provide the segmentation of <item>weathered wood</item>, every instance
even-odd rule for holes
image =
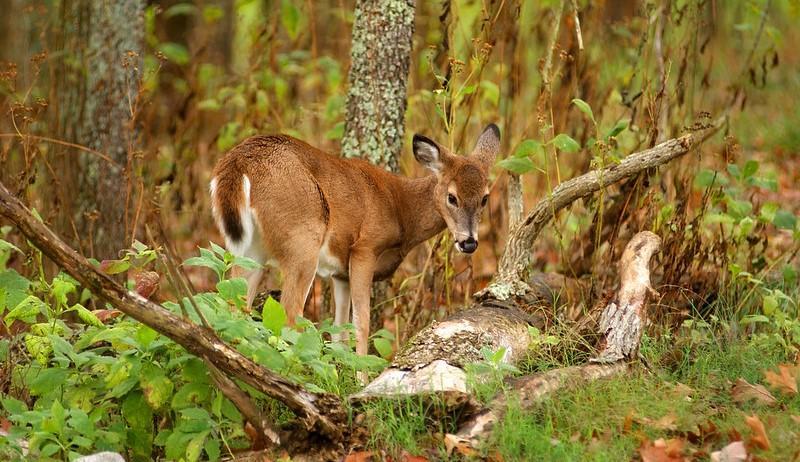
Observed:
[[[677,138],[663,142],[652,148],[629,155],[616,164],[590,172],[562,183],[556,187],[550,195],[539,202],[521,223],[510,230],[509,239],[499,264],[498,272],[490,285],[475,296],[479,298],[494,298],[500,300],[506,300],[514,296],[524,296],[530,289],[525,282],[531,266],[531,247],[541,231],[560,210],[568,206],[576,200],[588,196],[602,188],[647,169],[659,166],[685,154],[721,129],[727,119],[722,117],[707,125],[701,126],[697,130]]]
[[[543,321],[529,315],[510,304],[500,304],[482,301],[439,322],[435,321],[411,338],[395,357],[391,366],[362,390],[349,398],[354,402],[380,397],[392,397],[436,393],[442,394],[467,393],[467,377],[464,370],[465,366],[485,359],[481,350],[487,348],[492,351],[506,350],[502,361],[511,364],[516,364],[524,358],[530,344],[528,326],[535,324],[541,325]]]
[[[644,323],[646,319],[645,305],[648,295],[654,292],[650,284],[650,276],[649,263],[652,256],[660,248],[661,238],[648,230],[635,235],[627,245],[619,263],[620,287],[615,298],[610,301],[602,313],[600,321],[600,333],[604,336],[601,353],[591,362],[610,363],[625,359],[630,359],[637,353]]]
[[[263,393],[284,403],[304,420],[306,426],[319,432],[333,440],[341,438],[341,424],[345,419],[345,413],[338,398],[332,395],[313,393],[252,361],[221,340],[212,329],[196,325],[135,293],[128,290],[94,267],[82,256],[69,247],[46,226],[34,216],[17,198],[10,194],[5,185],[0,184],[0,214],[15,223],[22,234],[48,257],[101,299],[113,305],[119,310],[171,339],[193,354],[212,363],[221,371],[239,379]]]
[[[529,408],[554,391],[567,387],[572,387],[598,379],[622,374],[629,369],[629,364],[619,360],[629,358],[637,351],[644,317],[647,294],[651,291],[649,263],[653,254],[659,250],[661,239],[650,231],[643,231],[635,235],[627,244],[620,262],[620,287],[615,297],[606,307],[600,325],[601,333],[604,337],[602,352],[595,361],[588,364],[558,369],[513,379],[508,382],[510,392],[499,396],[492,400],[486,408],[470,417],[460,428],[457,434],[448,436],[450,443],[477,446],[480,440],[486,437],[495,423],[501,420],[511,398],[524,409]]]

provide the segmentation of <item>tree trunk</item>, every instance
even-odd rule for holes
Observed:
[[[360,157],[394,172],[398,171],[398,159],[403,145],[404,119],[407,102],[407,85],[411,56],[414,25],[415,0],[357,0],[355,10],[355,18],[353,27],[345,131],[342,143],[342,152],[345,157]]]
[[[58,106],[59,134],[62,138],[108,155],[112,162],[93,156],[76,156],[74,152],[64,153],[56,169],[58,175],[55,193],[68,214],[59,227],[63,234],[72,235],[98,258],[115,258],[117,250],[130,246],[130,231],[127,213],[131,202],[130,162],[135,151],[137,132],[135,125],[140,80],[143,67],[142,54],[144,27],[144,0],[98,0],[90,2],[71,0],[62,4],[62,45],[65,56],[58,83]]]

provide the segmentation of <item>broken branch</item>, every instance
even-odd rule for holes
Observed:
[[[616,164],[592,171],[562,183],[555,188],[550,195],[539,202],[521,223],[512,229],[495,278],[487,288],[475,295],[479,298],[494,298],[500,300],[505,300],[513,296],[525,296],[530,290],[526,282],[532,256],[531,247],[541,231],[559,211],[575,201],[623,179],[634,175],[644,170],[662,165],[685,154],[721,129],[727,119],[723,116],[700,129],[677,138],[668,140],[649,149],[629,155]]]

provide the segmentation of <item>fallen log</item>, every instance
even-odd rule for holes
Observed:
[[[68,246],[37,218],[0,182],[0,214],[16,224],[21,233],[36,247],[93,293],[119,310],[174,341],[191,353],[209,362],[221,371],[239,379],[261,392],[285,404],[301,418],[307,428],[315,430],[333,441],[338,441],[342,436],[341,425],[347,419],[340,398],[327,394],[313,393],[247,358],[222,340],[208,327],[196,325],[132,291],[128,290],[93,266],[82,256]]]
[[[528,326],[544,327],[545,317],[525,313],[514,303],[489,299],[478,302],[467,309],[430,325],[411,338],[397,354],[391,366],[359,392],[350,397],[351,402],[357,403],[376,398],[394,398],[412,395],[431,394],[443,397],[449,402],[456,396],[469,394],[465,366],[484,360],[483,350],[496,351],[505,349],[501,362],[517,365],[526,358],[531,342]],[[628,244],[619,263],[621,282],[620,290],[604,311],[601,323],[604,348],[597,361],[612,362],[612,358],[623,359],[636,350],[641,333],[641,320],[637,323],[635,318],[642,314],[650,285],[648,264],[651,257],[659,248],[661,238],[646,230],[634,236]],[[584,374],[579,370],[563,374],[552,373],[553,377],[545,380],[533,379],[534,383],[551,384],[574,374]],[[603,367],[591,365],[590,371]]]
[[[509,392],[495,398],[483,409],[463,423],[456,434],[447,436],[448,446],[475,447],[490,433],[494,425],[502,419],[511,396],[522,409],[528,409],[556,390],[579,386],[588,382],[625,373],[630,367],[628,360],[633,359],[638,349],[644,323],[647,298],[651,292],[649,263],[652,256],[660,248],[661,238],[648,231],[637,233],[629,242],[619,263],[620,287],[616,295],[606,306],[601,317],[600,332],[603,338],[599,355],[587,364],[557,369],[512,379],[508,383]]]

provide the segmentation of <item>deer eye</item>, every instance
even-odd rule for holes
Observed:
[[[455,205],[456,207],[458,202],[456,197],[454,194],[450,193],[449,192],[447,199],[449,204],[455,207]]]
[[[484,207],[485,207],[488,201],[489,195],[487,194],[488,195],[484,195],[481,202],[481,206]]]

